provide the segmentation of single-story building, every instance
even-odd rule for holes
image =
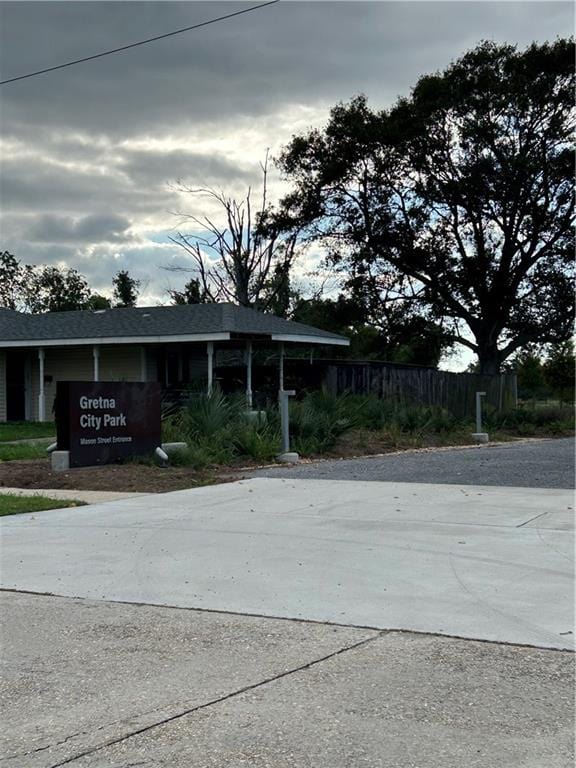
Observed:
[[[243,307],[223,303],[213,304],[106,309],[48,313],[33,315],[0,307],[0,421],[52,420],[57,381],[61,380],[82,381],[158,381],[166,388],[178,383],[184,384],[204,379],[207,391],[211,392],[214,385],[215,355],[242,350],[246,368],[245,387],[248,404],[252,406],[252,355],[255,348],[265,347],[278,353],[278,389],[283,389],[283,360],[285,345],[325,345],[348,346],[350,340],[336,334]]]

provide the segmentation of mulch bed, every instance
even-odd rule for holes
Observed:
[[[24,461],[15,461],[0,463],[0,493],[2,487],[84,490],[128,492],[159,493],[190,488],[201,485],[228,480],[232,478],[220,478],[215,472],[200,471],[187,467],[172,467],[163,469],[154,466],[131,464],[81,468],[55,473],[51,471],[50,462],[46,459]],[[233,479],[240,479],[239,475]]]

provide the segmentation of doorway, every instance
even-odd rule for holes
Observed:
[[[6,417],[7,421],[24,421],[26,417],[26,352],[19,350],[9,350],[6,356]]]

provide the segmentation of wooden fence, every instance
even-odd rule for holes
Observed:
[[[469,373],[452,373],[422,367],[380,362],[328,361],[319,360],[308,366],[301,364],[297,365],[299,375],[305,374],[307,368],[311,378],[320,379],[325,389],[336,394],[347,392],[358,394],[374,394],[381,398],[409,404],[419,404],[442,407],[459,417],[473,417],[475,413],[475,395],[477,391],[486,392],[484,402],[498,411],[516,407],[517,403],[516,373],[507,373],[493,376]]]

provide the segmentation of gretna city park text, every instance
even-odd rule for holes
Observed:
[[[127,425],[126,416],[122,413],[116,415],[108,413],[100,415],[92,413],[84,413],[80,415],[80,426],[83,428],[90,428],[98,431],[103,427],[121,427]],[[104,410],[116,408],[116,400],[113,398],[104,398],[102,397],[92,398],[81,396],[79,403],[81,410]]]

